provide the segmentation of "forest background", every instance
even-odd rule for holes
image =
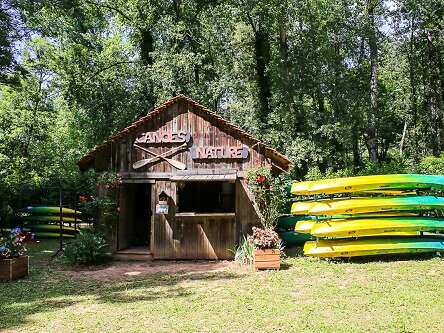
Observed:
[[[55,201],[60,185],[69,193],[87,193],[94,182],[94,174],[79,172],[75,162],[95,145],[174,95],[183,93],[205,105],[287,155],[294,162],[288,178],[298,179],[361,174],[399,172],[444,173],[444,160],[441,155],[444,144],[443,118],[444,70],[443,65],[444,35],[444,0],[282,0],[276,1],[226,0],[0,0],[0,215],[4,218],[15,208],[45,197]]]

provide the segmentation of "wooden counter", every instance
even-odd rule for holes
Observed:
[[[207,258],[210,259],[233,259],[233,254],[231,251],[236,240],[236,213],[177,213],[175,216],[176,226],[178,229],[176,234],[180,241],[180,247],[176,247],[176,254],[178,258],[185,259]]]

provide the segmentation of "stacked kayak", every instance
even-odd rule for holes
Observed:
[[[304,254],[311,256],[330,258],[389,254],[435,252],[444,251],[444,238],[439,233],[444,232],[444,219],[439,212],[444,211],[444,197],[415,195],[417,190],[425,191],[444,190],[444,176],[404,174],[402,175],[385,175],[343,178],[293,183],[291,187],[291,193],[304,199],[309,195],[309,200],[298,201],[293,203],[291,210],[292,215],[297,221],[294,228],[295,233],[308,235],[316,239],[305,243]],[[343,197],[344,193],[351,197]]]
[[[297,222],[307,219],[311,217],[303,216],[298,216],[286,215],[280,217],[278,221],[278,233],[284,244],[286,248],[287,247],[299,246],[303,245],[306,241],[314,239],[310,234],[306,233],[300,233],[295,231],[295,226]]]
[[[76,227],[67,226],[66,223],[73,224],[81,223],[82,221],[80,218],[82,212],[67,208],[62,208],[62,216],[60,216],[60,207],[42,206],[29,206],[19,210],[21,215],[20,218],[24,226],[24,229],[33,233],[36,238],[56,238],[60,236],[60,221],[62,218],[62,229],[63,237],[68,238],[73,238],[79,233]]]

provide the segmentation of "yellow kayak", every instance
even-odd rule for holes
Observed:
[[[306,213],[308,215],[326,215],[349,214],[362,214],[383,212],[396,211],[419,211],[444,210],[444,197],[422,196],[416,197],[387,197],[363,198],[336,200],[329,202],[324,202],[320,201],[311,205]]]
[[[293,203],[291,207],[291,214],[294,215],[311,215],[307,213],[314,207],[318,204],[321,203],[327,205],[329,205],[335,202],[345,200],[344,198],[337,198],[333,199],[312,200],[304,201],[298,201]]]
[[[345,222],[349,219],[375,218],[388,217],[417,217],[419,213],[405,212],[383,212],[379,213],[365,214],[343,215],[320,216],[316,218],[310,217],[312,218],[302,219],[297,221],[294,228],[294,231],[300,233],[310,233],[313,226],[317,223],[321,223],[327,220],[336,221],[340,220]]]
[[[358,193],[367,194],[380,194],[390,196],[406,196],[411,195],[409,196],[416,195],[417,195],[417,192],[408,190],[407,191],[401,190],[374,190],[370,191],[366,191],[360,192]]]
[[[308,256],[315,256],[325,258],[350,257],[390,254],[417,253],[433,252],[444,251],[444,238],[422,237],[377,237],[373,238],[365,238],[353,240],[331,240],[309,241],[304,244],[304,254]]]
[[[421,217],[387,217],[385,218],[362,218],[330,220],[323,220],[313,225],[310,232],[313,236],[323,238],[341,238],[360,237],[380,235],[414,235],[420,232],[429,232],[444,231],[444,219]]]
[[[331,235],[327,236],[325,235],[315,234],[312,230],[316,230],[317,226],[325,223],[321,220],[315,221],[317,220],[305,220],[297,222],[296,227],[295,225],[294,231],[299,234],[310,234],[315,237],[324,238],[322,237],[335,238],[349,238],[353,237],[364,236],[363,234],[353,234],[341,236]],[[368,232],[365,236],[369,237],[370,236],[412,236],[419,235],[419,232],[411,232],[391,231],[382,232],[376,231],[374,232]]]
[[[328,218],[333,215],[355,215],[365,214],[367,218],[371,215],[386,216],[417,216],[419,213],[410,212],[406,212],[401,210],[397,212],[393,211],[389,211],[381,210],[378,211],[374,210],[370,210],[367,212],[347,212],[343,211],[339,213],[331,212],[323,214],[311,214],[311,212],[322,207],[334,207],[340,204],[345,203],[350,203],[350,205],[355,205],[358,201],[358,199],[368,200],[364,202],[368,202],[371,203],[377,200],[385,199],[390,200],[396,199],[389,197],[374,197],[362,198],[357,197],[353,198],[344,198],[328,199],[316,200],[298,201],[294,202],[291,206],[291,215],[324,215]],[[411,203],[415,203],[415,200],[410,200]],[[387,202],[392,205],[394,202]]]
[[[294,231],[298,233],[307,234],[311,233],[311,231],[313,227],[317,222],[316,220],[300,220],[302,221],[298,221],[295,226]]]
[[[429,188],[440,189],[444,188],[444,176],[412,174],[393,174],[391,175],[380,175],[338,178],[315,181],[295,182],[292,184],[290,192],[294,195],[336,194],[341,193],[362,192],[380,190],[403,190],[405,191],[419,189],[427,189]]]

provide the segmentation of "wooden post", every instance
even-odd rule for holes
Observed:
[[[59,193],[59,204],[60,208],[59,213],[60,211],[59,229],[60,234],[59,236],[60,242],[59,247],[59,251],[62,251],[63,249],[63,207],[62,209],[63,199],[62,188],[60,184]]]
[[[74,207],[74,212],[75,210],[74,217],[74,228],[76,232],[77,229],[77,217],[78,201],[78,194],[79,193],[75,192],[74,199],[75,200]]]

